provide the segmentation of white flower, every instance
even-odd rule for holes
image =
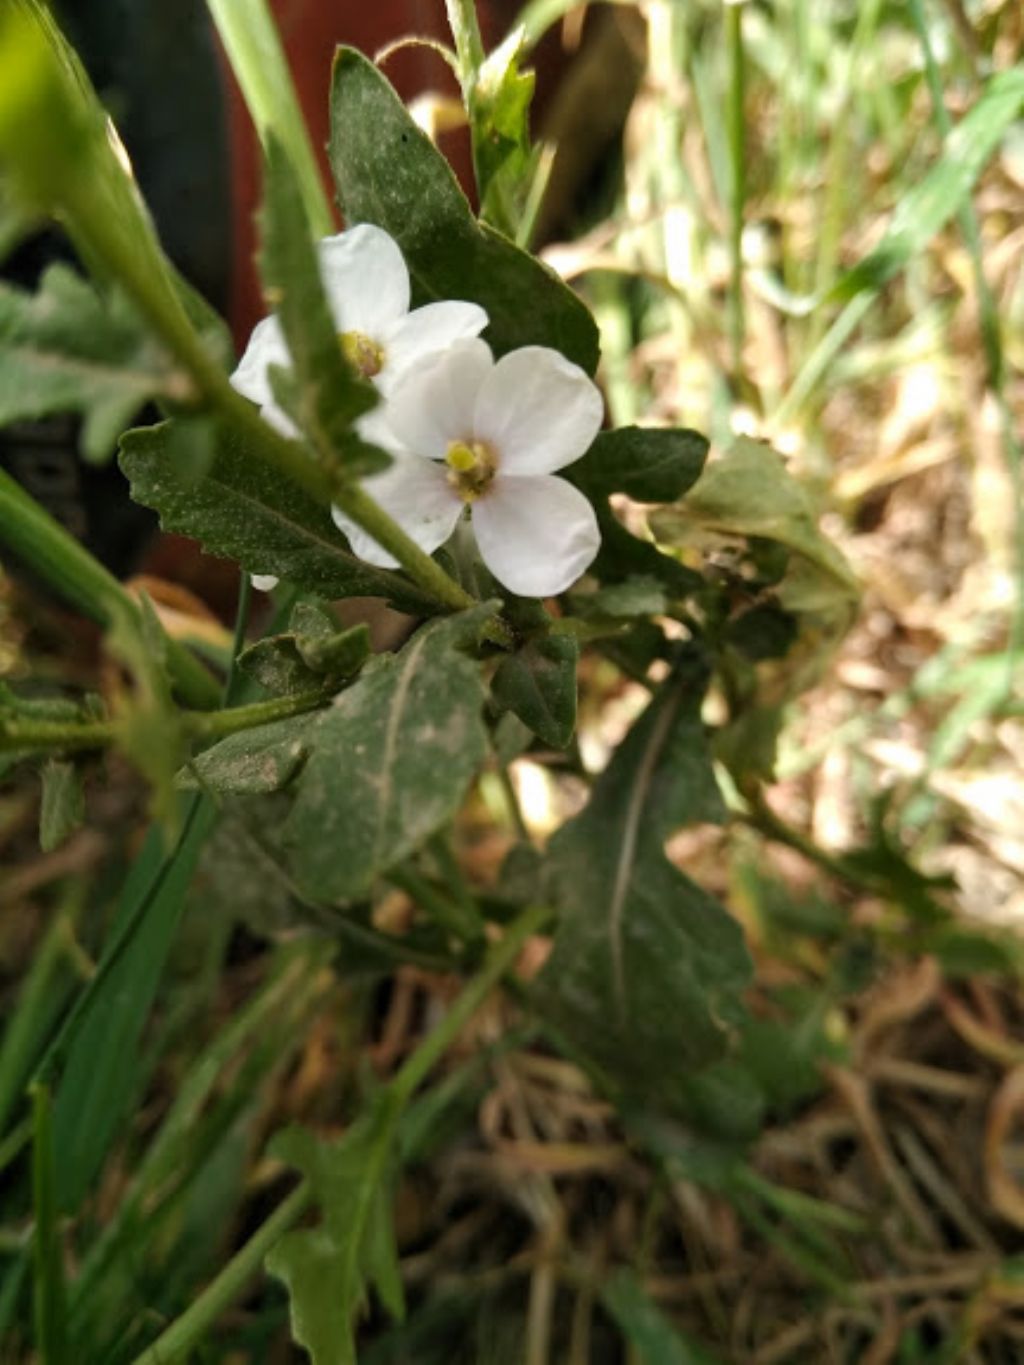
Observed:
[[[561,593],[583,573],[598,552],[600,535],[593,508],[578,490],[552,473],[586,453],[602,421],[602,395],[583,370],[552,349],[529,345],[495,360],[482,339],[460,341],[407,374],[388,402],[385,419],[393,439],[380,438],[396,459],[386,471],[363,481],[366,490],[428,554],[446,541],[467,508],[482,559],[498,581],[518,596],[541,597]],[[394,567],[394,559],[336,507],[332,514],[357,555],[381,567]]]
[[[355,367],[387,398],[407,367],[463,338],[476,337],[488,323],[486,312],[474,303],[456,300],[435,302],[409,312],[410,277],[400,250],[390,235],[373,225],[360,225],[318,243],[317,250],[324,290],[343,350]],[[294,425],[274,401],[268,374],[269,365],[290,367],[290,358],[278,318],[272,315],[258,324],[230,381],[235,389],[260,406],[263,416],[286,435],[296,434]],[[381,413],[378,408],[359,421],[359,430],[366,439],[375,440]]]
[[[409,312],[410,278],[398,244],[384,230],[367,224],[319,241],[317,249],[323,286],[343,350],[355,367],[387,398],[406,367],[462,338],[476,337],[487,324],[487,313],[476,304],[455,300],[433,303]],[[279,320],[272,314],[257,325],[230,382],[236,390],[260,406],[263,417],[285,435],[298,435],[293,422],[274,400],[267,369],[272,365],[289,368],[291,361]],[[382,424],[381,406],[362,417],[357,425],[365,440],[376,440]],[[253,588],[268,593],[279,581],[273,575],[251,575]]]

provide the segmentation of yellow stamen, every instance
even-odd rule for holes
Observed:
[[[496,460],[493,450],[486,442],[478,441],[463,442],[457,441],[449,446],[445,459],[450,471],[448,481],[463,501],[468,503],[477,499],[490,485],[496,470]]]
[[[379,374],[384,365],[385,355],[384,348],[361,332],[349,331],[339,335],[339,342],[346,359],[364,378],[372,378]]]

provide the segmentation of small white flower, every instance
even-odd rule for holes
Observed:
[[[456,300],[435,302],[409,312],[411,280],[400,249],[390,235],[373,225],[360,225],[319,242],[317,248],[321,277],[342,348],[351,362],[387,398],[407,367],[463,338],[476,337],[488,323],[486,312],[474,303]],[[275,403],[268,376],[268,366],[290,367],[290,358],[278,318],[272,314],[257,325],[230,382],[236,390],[260,406],[264,417],[286,435],[296,435],[294,424]],[[377,408],[358,423],[363,438],[375,441],[381,415]]]
[[[251,586],[257,591],[265,593],[271,592],[279,583],[279,577],[271,575],[250,574]]]
[[[467,508],[482,559],[500,583],[519,596],[542,597],[561,593],[583,573],[599,550],[600,534],[592,506],[576,488],[552,474],[585,454],[601,426],[603,405],[600,393],[584,371],[551,348],[526,346],[495,361],[485,341],[473,339],[459,342],[410,371],[390,399],[384,417],[392,438],[379,437],[396,459],[387,470],[364,481],[365,489],[428,554],[446,541]],[[357,555],[380,567],[394,567],[395,560],[336,507],[332,514]]]

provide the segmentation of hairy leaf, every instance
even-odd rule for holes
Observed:
[[[286,786],[300,770],[314,741],[315,729],[321,713],[316,712],[287,718],[231,735],[195,756],[179,777],[179,784],[186,787],[199,786],[220,794],[253,795],[277,791]]]
[[[190,394],[189,380],[148,335],[131,305],[117,289],[103,295],[67,266],[57,264],[45,271],[36,294],[0,284],[0,425],[19,420],[33,420],[56,412],[73,411],[83,414],[82,447],[87,458],[100,461],[114,450],[118,436],[146,404],[153,399],[180,399]]]
[[[578,644],[573,636],[551,634],[529,641],[514,653],[503,658],[492,679],[492,696],[501,707],[513,713],[545,743],[563,749],[572,738],[576,725]]]
[[[652,503],[672,503],[683,495],[700,477],[708,452],[708,438],[690,429],[628,426],[600,433],[584,456],[561,472],[589,495],[606,495],[617,492],[625,494],[637,501]]]
[[[415,304],[455,298],[476,302],[487,311],[490,321],[486,335],[498,355],[529,343],[554,347],[592,375],[596,367],[599,348],[597,328],[586,307],[554,273],[492,229],[477,223],[448,163],[409,115],[386,79],[369,60],[353,49],[341,47],[335,58],[331,107],[332,129],[329,152],[341,205],[348,223],[372,222],[388,231],[400,245],[411,273]]]
[[[478,664],[459,651],[468,635],[479,631],[495,604],[485,604],[456,617],[427,625],[396,655],[377,661],[322,714],[284,833],[298,885],[315,900],[352,900],[366,894],[376,877],[411,853],[453,815],[486,755],[486,737],[481,718],[484,691]]]
[[[42,769],[42,799],[40,813],[40,845],[43,852],[49,852],[58,847],[81,822],[84,815],[84,799],[81,775],[72,762],[52,759]]]
[[[128,432],[121,441],[121,467],[130,481],[133,499],[158,511],[163,528],[197,538],[208,552],[237,560],[247,572],[283,577],[325,597],[381,596],[400,609],[423,613],[432,610],[416,588],[394,573],[372,567],[354,556],[326,510],[260,460],[249,458],[235,434],[223,429],[218,433],[217,453],[206,474],[192,482],[169,456],[168,443],[173,422]]]
[[[474,130],[474,157],[483,218],[511,236],[520,213],[532,163],[528,115],[535,84],[534,72],[522,72],[519,65],[524,37],[522,29],[514,29],[499,46],[488,55],[477,75],[471,107]]]
[[[662,849],[667,836],[680,825],[719,820],[724,812],[710,764],[699,711],[707,679],[700,661],[686,655],[634,726],[595,785],[587,807],[551,840],[548,872],[553,896],[561,911],[554,949],[538,982],[539,1005],[552,1021],[633,1098],[663,1108],[685,1110],[687,1072],[721,1056],[743,1014],[740,996],[751,971],[740,929],[722,907],[669,863]]]
[[[599,434],[587,454],[563,472],[594,504],[601,532],[601,549],[588,571],[603,583],[617,583],[633,577],[653,578],[675,595],[684,595],[700,585],[698,576],[675,560],[659,552],[655,545],[630,533],[617,518],[608,499],[618,492],[642,502],[672,502],[689,489],[701,473],[708,448],[707,439],[691,430],[629,427]]]

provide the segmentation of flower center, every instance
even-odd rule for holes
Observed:
[[[449,467],[448,481],[464,502],[469,503],[480,497],[490,485],[496,471],[497,463],[494,452],[490,445],[481,441],[461,442],[456,440],[449,447],[444,460]]]
[[[339,334],[339,341],[343,354],[356,371],[365,378],[371,379],[380,373],[384,365],[385,355],[383,347],[361,332],[349,331]]]

